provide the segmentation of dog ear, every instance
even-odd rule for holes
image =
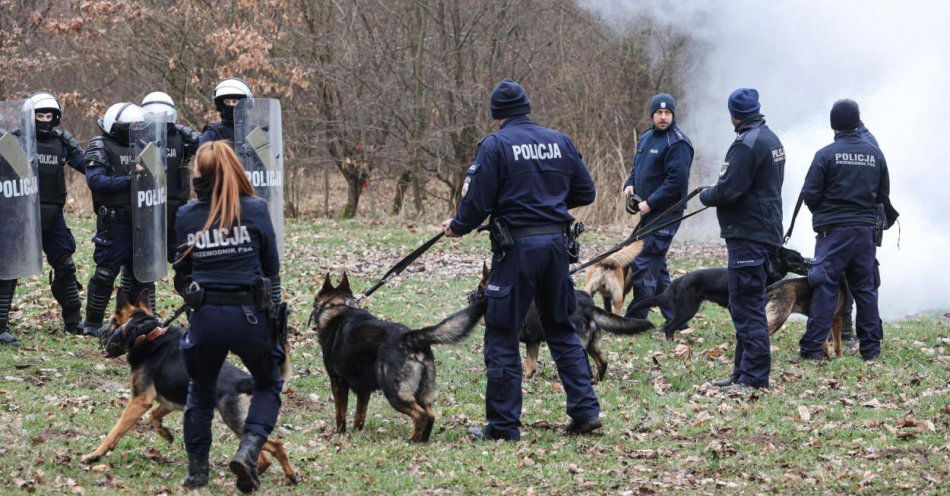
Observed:
[[[486,262],[483,261],[482,272],[482,276],[478,286],[482,290],[487,284],[488,278],[489,280],[490,271],[488,267]]]
[[[338,290],[346,293],[350,295],[353,294],[351,289],[346,271],[344,270],[342,278],[337,288]]]
[[[144,309],[151,309],[149,302],[150,289],[144,289],[139,292],[137,296],[136,301],[130,302],[135,306]]]
[[[318,292],[317,296],[321,296],[335,289],[332,284],[330,274],[328,270],[324,280],[323,284],[321,288]]]

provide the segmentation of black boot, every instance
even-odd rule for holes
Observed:
[[[74,261],[70,258],[54,268],[50,283],[53,296],[61,306],[65,332],[75,334],[82,334],[82,306],[79,292],[81,288],[76,277],[76,267]]]
[[[241,440],[237,451],[230,462],[229,467],[230,471],[237,476],[236,486],[242,493],[249,493],[257,490],[260,485],[257,469],[257,460],[262,445],[266,442],[266,438],[250,432],[246,432],[243,436]]]
[[[106,308],[112,295],[113,288],[113,284],[117,275],[117,270],[107,267],[97,267],[95,272],[89,282],[87,292],[86,315],[85,321],[83,325],[83,335],[90,336],[97,336],[103,322]]]
[[[207,486],[209,482],[209,452],[194,454],[189,453],[189,459],[188,476],[182,481],[181,485],[188,490],[193,490],[202,487]]]
[[[16,347],[20,345],[19,341],[15,336],[8,332],[8,326],[9,312],[12,305],[13,296],[16,288],[17,280],[5,280],[0,282],[0,345],[6,345]]]

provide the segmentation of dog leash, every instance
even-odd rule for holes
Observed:
[[[627,239],[601,254],[585,263],[570,270],[570,274],[574,274],[605,259],[615,253],[635,242],[639,241],[656,232],[666,227],[680,222],[700,213],[709,208],[707,205],[698,210],[648,229],[635,231]]]
[[[171,317],[166,320],[162,322],[160,327],[166,328],[188,309],[187,303],[183,303],[182,305],[178,307]]]
[[[793,212],[789,227],[784,237],[783,246],[787,244],[791,237],[795,224],[796,220],[804,201],[804,195],[800,194]]]
[[[682,221],[705,210],[710,207],[704,207],[696,211],[673,220],[664,223],[658,226],[654,226],[660,219],[664,218],[667,214],[680,207],[709,187],[704,186],[696,188],[683,198],[674,203],[649,223],[645,226],[641,226],[642,221],[636,226],[627,239],[591,260],[571,270],[569,274],[573,274],[599,262],[629,245],[644,238],[649,235],[664,228]]]
[[[365,299],[393,278],[398,275],[423,254],[427,251],[438,241],[445,235],[444,231],[433,237],[417,248],[412,252],[400,260],[390,269],[384,275],[381,279],[361,296],[360,300]]]

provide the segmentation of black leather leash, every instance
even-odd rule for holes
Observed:
[[[577,267],[571,269],[570,274],[573,274],[599,262],[635,242],[642,240],[648,236],[664,228],[682,221],[700,213],[709,208],[707,205],[698,210],[648,229],[635,231],[630,237],[594,258]]]
[[[405,257],[397,262],[391,269],[388,270],[380,280],[362,295],[360,299],[366,298],[403,271],[413,262],[432,247],[438,241],[445,235],[444,231],[438,234],[427,241]]]
[[[794,209],[789,228],[785,234],[783,242],[783,246],[788,243],[792,235],[796,220],[804,201],[804,197],[803,194],[800,194],[797,201],[796,205]]]

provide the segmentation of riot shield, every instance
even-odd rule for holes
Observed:
[[[0,280],[10,280],[39,274],[42,269],[42,249],[38,169],[35,152],[36,148],[33,109],[30,100],[0,101],[0,212],[4,216],[0,223]]]
[[[165,114],[147,114],[142,122],[131,124],[130,143],[136,163],[131,173],[132,215],[133,229],[133,274],[138,281],[148,283],[161,279],[167,273],[166,256],[167,245],[166,214],[167,189],[166,184],[166,131]]]
[[[256,194],[267,202],[270,216],[277,239],[279,256],[283,260],[284,234],[283,180],[283,149],[280,101],[275,99],[247,98],[239,101],[234,111],[235,135],[235,149]]]

